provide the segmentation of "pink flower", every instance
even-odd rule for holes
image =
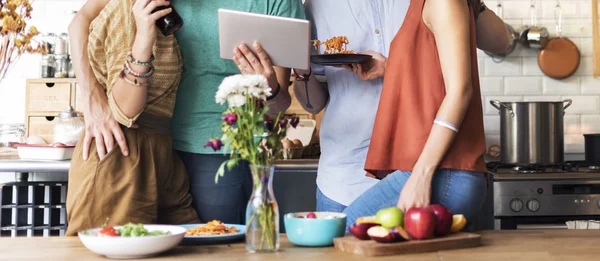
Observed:
[[[237,115],[233,113],[227,113],[226,115],[222,117],[222,120],[226,122],[230,126],[235,124],[237,120]]]
[[[281,129],[283,129],[287,127],[288,121],[287,119],[280,119],[279,121],[279,125]]]
[[[223,143],[222,142],[218,137],[207,142],[204,146],[205,148],[207,147],[211,147],[215,152],[219,150],[223,147]]]
[[[295,128],[296,128],[299,123],[300,119],[297,117],[293,117],[289,120],[291,121],[289,122],[292,127]]]

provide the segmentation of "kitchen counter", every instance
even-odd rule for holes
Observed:
[[[281,250],[274,254],[250,254],[246,252],[243,243],[228,245],[198,246],[180,246],[168,253],[148,260],[295,260],[301,261],[314,260],[338,260],[353,261],[376,260],[380,261],[395,260],[449,261],[507,260],[513,261],[524,260],[576,260],[580,261],[593,260],[598,260],[600,253],[600,230],[544,230],[534,231],[512,230],[482,232],[483,246],[475,248],[406,255],[371,258],[342,252],[331,247],[323,248],[303,248],[293,246],[282,234]],[[39,238],[0,238],[0,250],[2,254],[0,260],[108,260],[89,251],[82,245],[77,237]]]
[[[27,160],[15,159],[0,159],[0,172],[21,172],[25,173],[42,172],[61,172],[65,173],[69,171],[70,164],[70,160],[60,161]],[[298,171],[316,171],[318,164],[318,159],[299,159],[297,160],[284,160],[276,161],[275,165],[277,170],[291,171],[289,170]]]

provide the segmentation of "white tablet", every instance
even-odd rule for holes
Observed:
[[[252,50],[252,43],[257,40],[269,55],[273,65],[283,67],[300,69],[305,70],[309,69],[310,43],[310,22],[306,20],[266,15],[222,9],[218,9],[219,25],[220,57],[224,59],[233,59],[233,49],[244,41]]]

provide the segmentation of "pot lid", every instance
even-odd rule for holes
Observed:
[[[59,114],[59,118],[64,119],[70,118],[81,117],[81,114],[78,112],[74,110],[72,106],[69,106],[67,110],[64,111]]]

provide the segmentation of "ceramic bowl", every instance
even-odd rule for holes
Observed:
[[[325,246],[329,246],[333,245],[333,239],[339,237],[343,237],[345,233],[346,221],[346,214],[331,212],[314,212],[318,218],[313,219],[303,218],[310,212],[297,212],[284,215],[284,224],[288,239],[292,243],[296,245],[314,247]]]
[[[93,252],[110,258],[121,259],[132,259],[150,257],[169,250],[178,245],[184,237],[186,229],[180,226],[160,225],[143,225],[149,231],[154,231],[158,230],[167,232],[169,231],[170,235],[140,237],[97,237],[96,235],[101,228],[90,229],[85,232],[78,233],[80,239],[84,246]],[[121,228],[118,225],[115,229]]]

